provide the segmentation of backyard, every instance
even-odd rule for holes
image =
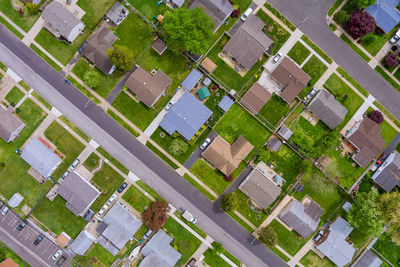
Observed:
[[[152,202],[153,201],[149,198],[143,193],[133,185],[129,187],[129,188],[122,197],[126,202],[139,212],[141,213],[145,211],[145,208],[149,206]]]
[[[300,262],[303,266],[312,267],[322,267],[320,266],[329,267],[335,267],[336,265],[327,258],[328,257],[322,258],[315,253],[315,252],[311,250],[307,252],[307,253],[300,261]]]
[[[311,53],[303,44],[298,41],[295,44],[288,53],[287,55],[291,58],[299,65],[301,65],[304,61]]]
[[[312,55],[303,66],[302,69],[305,72],[311,77],[311,79],[308,84],[310,86],[314,85],[321,77],[325,72],[328,68],[325,64],[314,55]]]
[[[164,3],[160,4],[158,4],[159,0],[128,0],[129,3],[136,9],[145,16],[151,21],[153,21],[154,17],[154,16],[158,16],[159,14],[164,15],[169,9]]]
[[[24,31],[27,32],[29,31],[39,17],[40,13],[33,15],[29,14],[29,13],[25,7],[23,7],[24,14],[21,16],[18,10],[14,9],[10,0],[0,0],[0,11],[5,15]],[[20,3],[22,4],[22,0]]]
[[[373,248],[385,258],[394,266],[398,266],[398,264],[400,260],[400,246],[398,246],[394,243],[392,242],[390,237],[385,233],[383,233],[379,238],[377,242],[374,244]]]
[[[210,91],[211,95],[208,98],[204,104],[213,112],[212,117],[213,118],[209,120],[208,125],[211,127],[215,125],[215,124],[220,118],[223,114],[223,112],[218,106],[218,104],[225,95],[225,91],[219,88],[213,92]]]
[[[274,93],[272,96],[264,106],[259,112],[256,116],[262,120],[262,121],[266,121],[274,126],[276,126],[281,119],[289,113],[290,109],[289,105],[285,102],[278,96]]]
[[[99,244],[98,243],[93,245],[92,246],[88,251],[87,254],[88,259],[89,257],[90,259],[92,264],[91,266],[95,267],[100,266],[98,267],[107,266],[111,266],[114,261],[116,257],[112,255],[104,248]]]

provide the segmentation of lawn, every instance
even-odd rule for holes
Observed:
[[[61,69],[62,68],[51,59],[35,45],[32,43],[29,47],[38,55],[52,67],[57,71],[60,71]]]
[[[398,266],[398,263],[400,259],[400,246],[398,246],[394,243],[392,242],[390,237],[385,233],[383,233],[379,238],[377,242],[374,244],[373,248],[378,252],[392,264],[395,266]]]
[[[140,134],[121,118],[114,112],[110,109],[108,109],[107,112],[107,114],[115,120],[129,132],[133,135],[133,136],[138,137]]]
[[[158,200],[163,200],[163,198],[159,195],[158,194],[158,193],[143,182],[143,181],[140,180],[135,183],[144,190],[150,195],[154,198]]]
[[[239,190],[238,189],[234,191],[237,196],[238,202],[238,206],[237,211],[244,217],[254,225],[257,227],[261,225],[262,222],[266,219],[268,215],[264,212],[258,213],[254,212],[248,205],[247,203],[249,198],[243,193]]]
[[[296,30],[296,27],[288,20],[282,15],[273,7],[267,2],[264,5],[265,9],[266,8],[272,13],[281,21],[291,30],[294,31]]]
[[[44,134],[47,139],[55,145],[58,150],[62,153],[64,157],[62,162],[57,169],[53,172],[52,176],[56,179],[62,175],[68,168],[77,157],[78,157],[85,147],[83,144],[64,128],[54,120],[51,125],[45,130]]]
[[[178,169],[178,165],[176,164],[169,158],[159,150],[152,144],[150,142],[146,142],[146,146],[152,151],[160,158],[166,163],[169,165],[174,169]]]
[[[259,122],[249,113],[243,109],[237,104],[234,104],[229,110],[222,118],[214,128],[217,133],[229,143],[232,143],[241,135],[247,139],[255,148],[250,155],[246,158],[250,158],[256,151],[259,148],[266,142],[271,133]]]
[[[366,97],[370,96],[369,95],[369,92],[366,90],[356,81],[345,71],[340,67],[338,67],[337,70],[338,74],[339,73],[349,82],[363,95]]]
[[[258,117],[262,120],[264,121],[265,120],[269,123],[274,126],[277,125],[280,120],[289,113],[290,109],[289,105],[285,102],[278,96],[274,93],[272,96],[264,106],[259,112],[257,116]]]
[[[398,133],[387,121],[385,121],[379,125],[382,131],[381,130],[381,134],[382,138],[386,141],[386,143],[385,147],[388,146]]]
[[[297,64],[301,65],[304,61],[310,54],[311,53],[303,44],[298,41],[292,48],[287,55],[294,60]]]
[[[210,127],[214,126],[216,122],[220,119],[224,112],[218,107],[218,104],[225,95],[225,91],[220,88],[211,93],[211,94],[208,98],[204,104],[213,112],[212,117],[212,118],[208,123],[208,124]]]
[[[35,91],[33,91],[32,93],[32,97],[33,96],[40,102],[49,110],[51,110],[52,106],[52,105],[47,102],[42,96]]]
[[[144,212],[147,206],[148,207],[152,202],[153,201],[149,198],[138,189],[134,186],[130,186],[129,188],[122,197],[126,202],[139,212]]]
[[[189,175],[185,173],[183,176],[184,180],[185,179],[197,189],[209,199],[212,201],[216,200],[216,198],[210,193],[199,184]]]
[[[75,132],[84,140],[87,142],[90,142],[91,138],[88,136],[79,128],[73,123],[66,118],[66,117],[62,115],[58,118],[66,124],[66,126],[67,126]]]
[[[67,80],[71,82],[72,86],[73,85],[85,95],[96,104],[100,104],[102,102],[96,97],[87,89],[77,81],[73,78],[71,77],[73,76],[68,75],[67,78]]]
[[[358,229],[353,229],[349,236],[349,240],[353,243],[353,247],[358,248],[362,248],[363,245],[366,244],[366,243],[370,236],[365,233],[366,232],[361,231]]]
[[[29,267],[32,265],[30,265],[26,262],[17,254],[11,249],[7,247],[4,243],[0,242],[0,255],[3,257],[11,258],[18,266],[23,267]]]
[[[23,39],[23,37],[24,37],[22,33],[21,33],[16,29],[9,23],[8,22],[7,20],[2,17],[0,17],[0,24],[2,24],[9,30],[16,35],[19,39]]]
[[[300,262],[303,266],[312,267],[322,267],[320,266],[329,267],[333,267],[337,266],[326,257],[322,259],[321,257],[317,255],[314,251],[311,250],[307,252],[307,253],[300,261]]]
[[[178,210],[177,209],[174,213],[174,215],[182,221],[193,230],[202,237],[205,238],[207,237],[207,234],[199,228],[193,223],[189,222],[184,218],[183,219],[182,213]]]
[[[65,207],[66,201],[60,196],[56,196],[52,202],[48,198],[44,198],[40,201],[38,206],[34,209],[33,213],[34,217],[38,219],[45,225],[53,232],[57,235],[61,234],[63,232],[67,233],[71,238],[75,238],[87,223],[83,217],[74,215],[70,210]]]
[[[340,37],[345,43],[357,53],[359,54],[359,56],[367,62],[371,61],[370,60],[369,56],[367,55],[357,46],[344,34],[343,33]]]
[[[116,167],[124,173],[127,174],[129,173],[129,170],[114,158],[107,152],[101,147],[99,147],[98,146],[97,151],[101,154],[107,159]]]
[[[336,10],[344,0],[336,0],[334,4],[331,7],[328,12],[328,16],[331,16]]]
[[[201,244],[201,241],[194,236],[187,230],[172,218],[169,218],[162,228],[169,235],[174,239],[171,243],[172,246],[179,251],[183,255],[180,259],[176,264],[176,266],[181,266],[189,260],[189,259]]]
[[[114,261],[115,261],[116,257],[114,256],[104,248],[98,243],[94,245],[93,245],[90,250],[89,249],[86,255],[87,255],[87,257],[91,259],[91,266],[97,267],[98,266],[111,266]]]
[[[27,32],[29,31],[41,14],[39,13],[35,15],[30,15],[26,8],[25,7],[23,8],[24,14],[22,17],[18,11],[19,10],[15,10],[12,5],[10,0],[0,0],[0,11],[5,15],[24,31]],[[20,3],[22,4],[22,0]]]
[[[311,78],[310,82],[309,80],[309,85],[311,86],[315,84],[318,81],[328,68],[327,66],[314,55],[303,65],[302,70],[308,74]]]
[[[327,62],[330,64],[334,63],[333,62],[333,60],[326,54],[316,45],[305,35],[304,35],[300,38],[310,47],[318,54]]]
[[[85,15],[82,18],[82,22],[85,24],[86,28],[90,30],[98,24],[98,22],[102,20],[105,14],[113,5],[117,0],[101,0],[93,1],[83,0],[79,0],[77,3],[79,7],[80,7],[85,11]]]
[[[112,167],[105,163],[104,162],[102,169],[95,174],[91,180],[92,183],[98,188],[101,193],[99,196],[91,206],[90,208],[95,211],[98,211],[103,205],[111,196],[124,181],[124,178],[115,171]]]
[[[18,87],[14,86],[6,96],[5,99],[10,105],[14,107],[23,97],[25,95]]]
[[[373,32],[363,36],[361,39],[364,41],[360,43],[362,47],[368,51],[371,55],[376,56],[377,54],[388,41],[394,34],[398,29],[398,27],[393,27],[393,28],[389,33],[385,34],[377,34],[375,30]],[[365,42],[364,40],[371,37],[368,36],[375,36],[372,38],[377,38],[372,42]]]
[[[98,167],[100,163],[100,158],[96,153],[92,152],[83,164],[88,170],[92,171]]]
[[[128,0],[129,3],[136,9],[145,16],[151,21],[153,21],[154,17],[154,16],[158,16],[159,14],[163,15],[165,12],[169,10],[169,8],[163,3],[159,5],[157,4],[159,0]]]
[[[203,255],[204,255],[204,259],[203,260],[208,266],[213,267],[231,267],[231,265],[229,264],[223,259],[218,255],[217,255],[209,248],[208,248]]]
[[[364,102],[362,98],[355,92],[342,80],[336,74],[332,74],[325,83],[324,87],[335,96],[337,101],[339,101],[342,105],[348,109],[348,111],[342,123],[338,125],[338,129],[342,129],[353,116],[359,108]]]
[[[384,71],[380,66],[376,66],[375,69],[383,78],[397,90],[400,91],[400,85]],[[400,69],[399,69],[395,72],[394,77],[396,77],[398,80],[400,77]]]

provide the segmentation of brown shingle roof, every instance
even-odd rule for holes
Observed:
[[[19,132],[23,128],[25,124],[17,117],[13,114],[12,109],[8,108],[7,110],[5,107],[1,106],[0,109],[0,136],[4,141],[9,142],[13,140]]]
[[[266,89],[257,82],[252,85],[252,86],[241,99],[240,101],[252,114],[256,114],[259,112],[272,96]]]
[[[217,67],[217,66],[210,58],[206,57],[202,62],[201,65],[207,72],[212,73]]]
[[[152,75],[139,66],[137,66],[136,70],[130,75],[125,84],[147,107],[152,107],[159,98],[164,92],[172,83],[172,79],[167,76],[162,70],[158,70],[156,74],[152,76]]]
[[[159,55],[162,55],[165,51],[167,48],[167,46],[165,42],[159,38],[158,38],[153,42],[152,47]]]
[[[285,57],[281,62],[270,75],[283,87],[283,89],[280,95],[287,103],[291,103],[310,80],[310,76],[301,69],[292,61],[289,58]]]

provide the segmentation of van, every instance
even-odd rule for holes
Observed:
[[[240,19],[241,21],[245,21],[252,12],[253,10],[252,8],[248,8],[242,15]]]
[[[186,210],[182,213],[182,217],[188,221],[194,224],[198,221],[197,220],[191,213]]]

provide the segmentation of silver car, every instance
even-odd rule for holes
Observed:
[[[53,256],[52,257],[53,260],[57,260],[61,255],[62,254],[62,250],[57,250]]]
[[[276,54],[272,61],[273,63],[277,63],[282,56],[282,53],[280,52]]]
[[[200,149],[203,150],[205,150],[209,144],[210,144],[211,140],[210,138],[206,138],[204,142],[200,145]]]

